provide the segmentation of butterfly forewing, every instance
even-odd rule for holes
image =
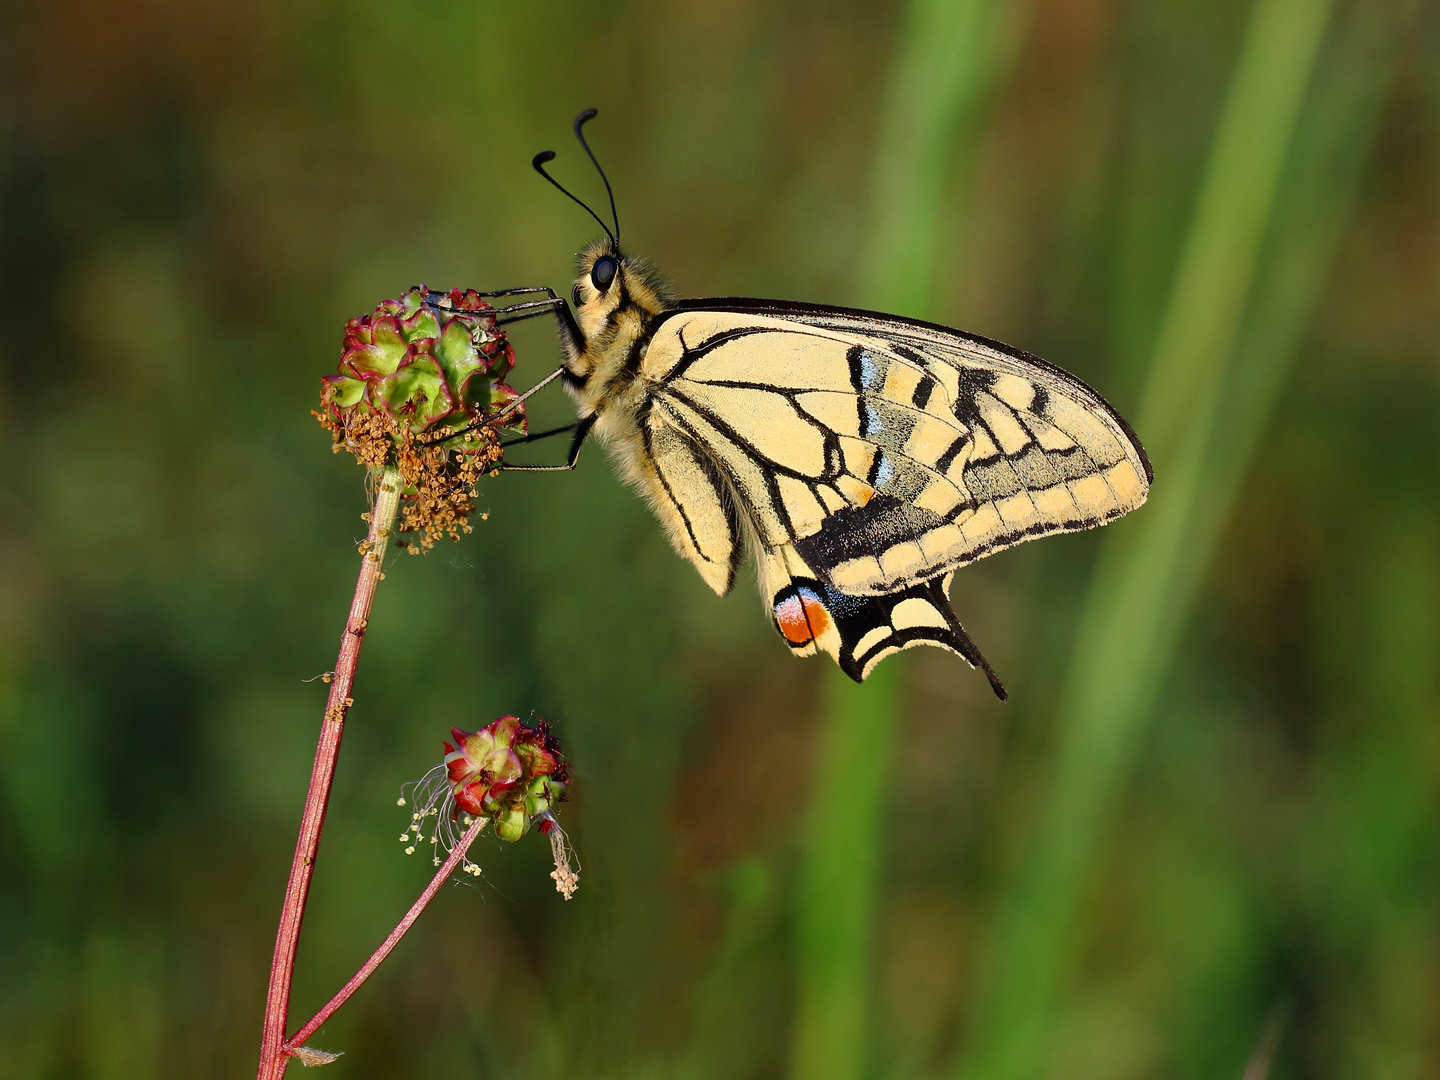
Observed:
[[[754,301],[691,302],[665,315],[652,336],[639,374],[653,385],[653,424],[673,427],[710,456],[765,547],[790,544],[820,581],[851,595],[881,595],[918,583],[1024,539],[1101,525],[1143,503],[1151,474],[1142,449],[1109,405],[1077,379],[1035,358],[938,327],[859,312]]]

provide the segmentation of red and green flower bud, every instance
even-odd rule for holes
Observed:
[[[495,835],[502,840],[509,842],[516,842],[524,836],[529,826],[529,820],[523,808],[511,806],[498,811],[493,819]]]
[[[473,733],[452,728],[453,746],[447,742],[444,763],[455,806],[467,814],[492,818],[497,836],[510,842],[521,838],[534,820],[548,816],[556,802],[562,799],[566,784],[565,764],[558,742],[543,721],[533,728],[522,723],[517,716],[505,716]]]
[[[322,403],[333,420],[344,430],[355,416],[381,414],[396,421],[398,428],[419,436],[448,426],[457,430],[483,419],[498,417],[519,395],[504,382],[514,364],[514,353],[494,318],[493,309],[473,290],[440,293],[417,286],[400,299],[383,301],[371,314],[351,320],[346,324],[339,374],[322,379]],[[496,421],[498,426],[524,429],[523,404]]]

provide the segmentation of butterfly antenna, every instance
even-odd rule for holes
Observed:
[[[600,226],[614,245],[618,248],[618,239],[606,224],[589,206],[558,182],[545,170],[544,165],[556,158],[555,152],[547,150],[536,155],[532,160],[532,167],[551,184],[566,196],[584,209]]]
[[[594,108],[588,108],[581,112],[574,121],[574,131],[577,138],[597,170],[606,189],[609,201],[615,228],[614,234],[618,247],[618,238],[620,234],[620,227],[613,193],[607,177],[585,138],[582,130],[584,125],[598,114],[598,110]]]

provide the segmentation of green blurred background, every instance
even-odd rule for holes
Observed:
[[[532,153],[557,149],[556,175],[593,199],[601,192],[568,132],[580,107],[600,107],[591,138],[615,185],[628,248],[656,259],[681,295],[757,295],[876,306],[955,324],[1035,351],[1088,379],[1133,421],[1157,466],[1152,503],[1109,530],[1022,546],[960,574],[956,607],[1013,692],[1006,707],[957,659],[927,649],[890,662],[860,691],[786,653],[748,585],[716,600],[594,449],[572,475],[499,477],[482,488],[489,519],[462,543],[393,563],[375,609],[299,960],[292,1030],[360,963],[420,889],[429,867],[400,854],[397,788],[435,763],[444,731],[531,709],[554,720],[579,774],[563,818],[585,866],[574,902],[553,893],[544,842],[481,843],[482,882],[446,890],[378,976],[311,1042],[345,1054],[327,1076],[859,1080],[1198,1077],[1422,1077],[1440,1072],[1440,678],[1440,12],[1419,0],[701,0],[587,4],[57,0],[7,11],[0,148],[0,252],[16,323],[0,340],[0,575],[0,1079],[242,1077],[253,1072],[268,962],[325,686],[357,568],[364,485],[308,415],[347,318],[410,286],[566,285],[589,220],[529,171]],[[554,364],[553,329],[528,323],[515,332],[521,387]],[[572,415],[559,394],[534,406],[536,423]]]

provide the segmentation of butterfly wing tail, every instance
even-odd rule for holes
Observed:
[[[818,649],[830,653],[848,676],[861,683],[882,659],[896,652],[924,644],[949,650],[984,672],[996,696],[1003,701],[1009,696],[993,669],[958,620],[948,599],[948,573],[883,596],[857,596],[846,594],[815,579],[793,578],[773,596],[773,617],[777,629],[795,653],[808,656]]]
[[[946,642],[944,647],[951,648],[971,665],[984,673],[996,697],[1002,702],[1008,701],[1008,693],[1000,679],[958,619],[949,600],[948,589],[952,574],[945,576],[943,580],[936,578],[924,584],[934,588],[938,593],[937,608],[949,619],[953,642]]]

